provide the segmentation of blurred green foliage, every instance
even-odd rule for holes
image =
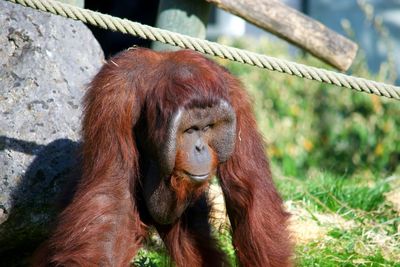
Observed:
[[[135,267],[166,267],[171,266],[171,261],[164,247],[159,247],[153,244],[153,245],[150,249],[148,248],[143,248],[139,250],[133,261]]]
[[[400,102],[382,97],[367,94],[279,73],[220,59],[219,63],[228,68],[233,74],[239,78],[250,92],[254,101],[254,108],[260,129],[264,135],[268,145],[268,153],[273,163],[281,169],[284,175],[299,177],[307,177],[310,171],[320,170],[341,176],[350,177],[356,175],[361,175],[365,177],[383,177],[400,171]],[[223,43],[267,55],[272,55],[279,58],[285,58],[305,64],[330,69],[327,65],[308,55],[289,56],[291,52],[286,45],[281,42],[277,43],[269,40],[230,39],[222,39]],[[365,66],[363,56],[361,52],[350,71],[354,75],[381,81],[392,82],[386,80],[389,75],[389,67],[383,63],[380,73],[376,75],[370,74]]]

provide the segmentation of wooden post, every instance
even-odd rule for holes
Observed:
[[[354,60],[357,50],[357,44],[337,33],[331,30],[319,22],[284,4],[279,0],[254,0],[250,1],[244,0],[205,0],[231,13],[237,15],[254,24],[288,41],[309,52],[318,58],[335,67],[343,71],[348,69]]]
[[[83,8],[84,8],[84,0],[57,0],[57,1],[68,4]]]
[[[158,16],[156,23],[156,27],[191,36],[204,39],[206,35],[206,28],[211,6],[205,0],[160,0]],[[177,50],[181,48],[153,41],[152,48],[159,51],[164,50]]]

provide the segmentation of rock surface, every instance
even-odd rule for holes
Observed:
[[[90,31],[81,23],[0,0],[0,180],[0,258],[4,258],[8,251],[17,248],[34,246],[48,231],[50,222],[58,210],[55,200],[62,190],[71,170],[76,166],[81,112],[81,99],[87,85],[99,69],[104,60],[103,52]]]

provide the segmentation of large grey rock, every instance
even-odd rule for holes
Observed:
[[[104,60],[102,50],[87,27],[79,22],[37,11],[4,1],[0,1],[0,209],[0,262],[8,250],[23,246],[30,247],[47,233],[51,222],[58,211],[56,200],[63,188],[71,170],[77,165],[76,153],[78,145],[81,110],[81,100],[87,84],[98,70]]]

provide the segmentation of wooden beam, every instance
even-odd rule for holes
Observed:
[[[321,23],[288,6],[277,0],[254,0],[250,1],[244,0],[206,0],[207,2],[212,3],[223,9],[244,19],[268,31],[311,53],[318,58],[342,71],[347,70],[351,65],[356,55],[358,47],[355,43],[341,35],[328,28]]]
[[[194,37],[205,39],[207,23],[210,11],[210,4],[202,0],[160,0],[158,15],[156,23],[156,27],[180,33]],[[152,42],[152,48],[159,51],[162,50],[177,50],[181,48],[157,42]]]

